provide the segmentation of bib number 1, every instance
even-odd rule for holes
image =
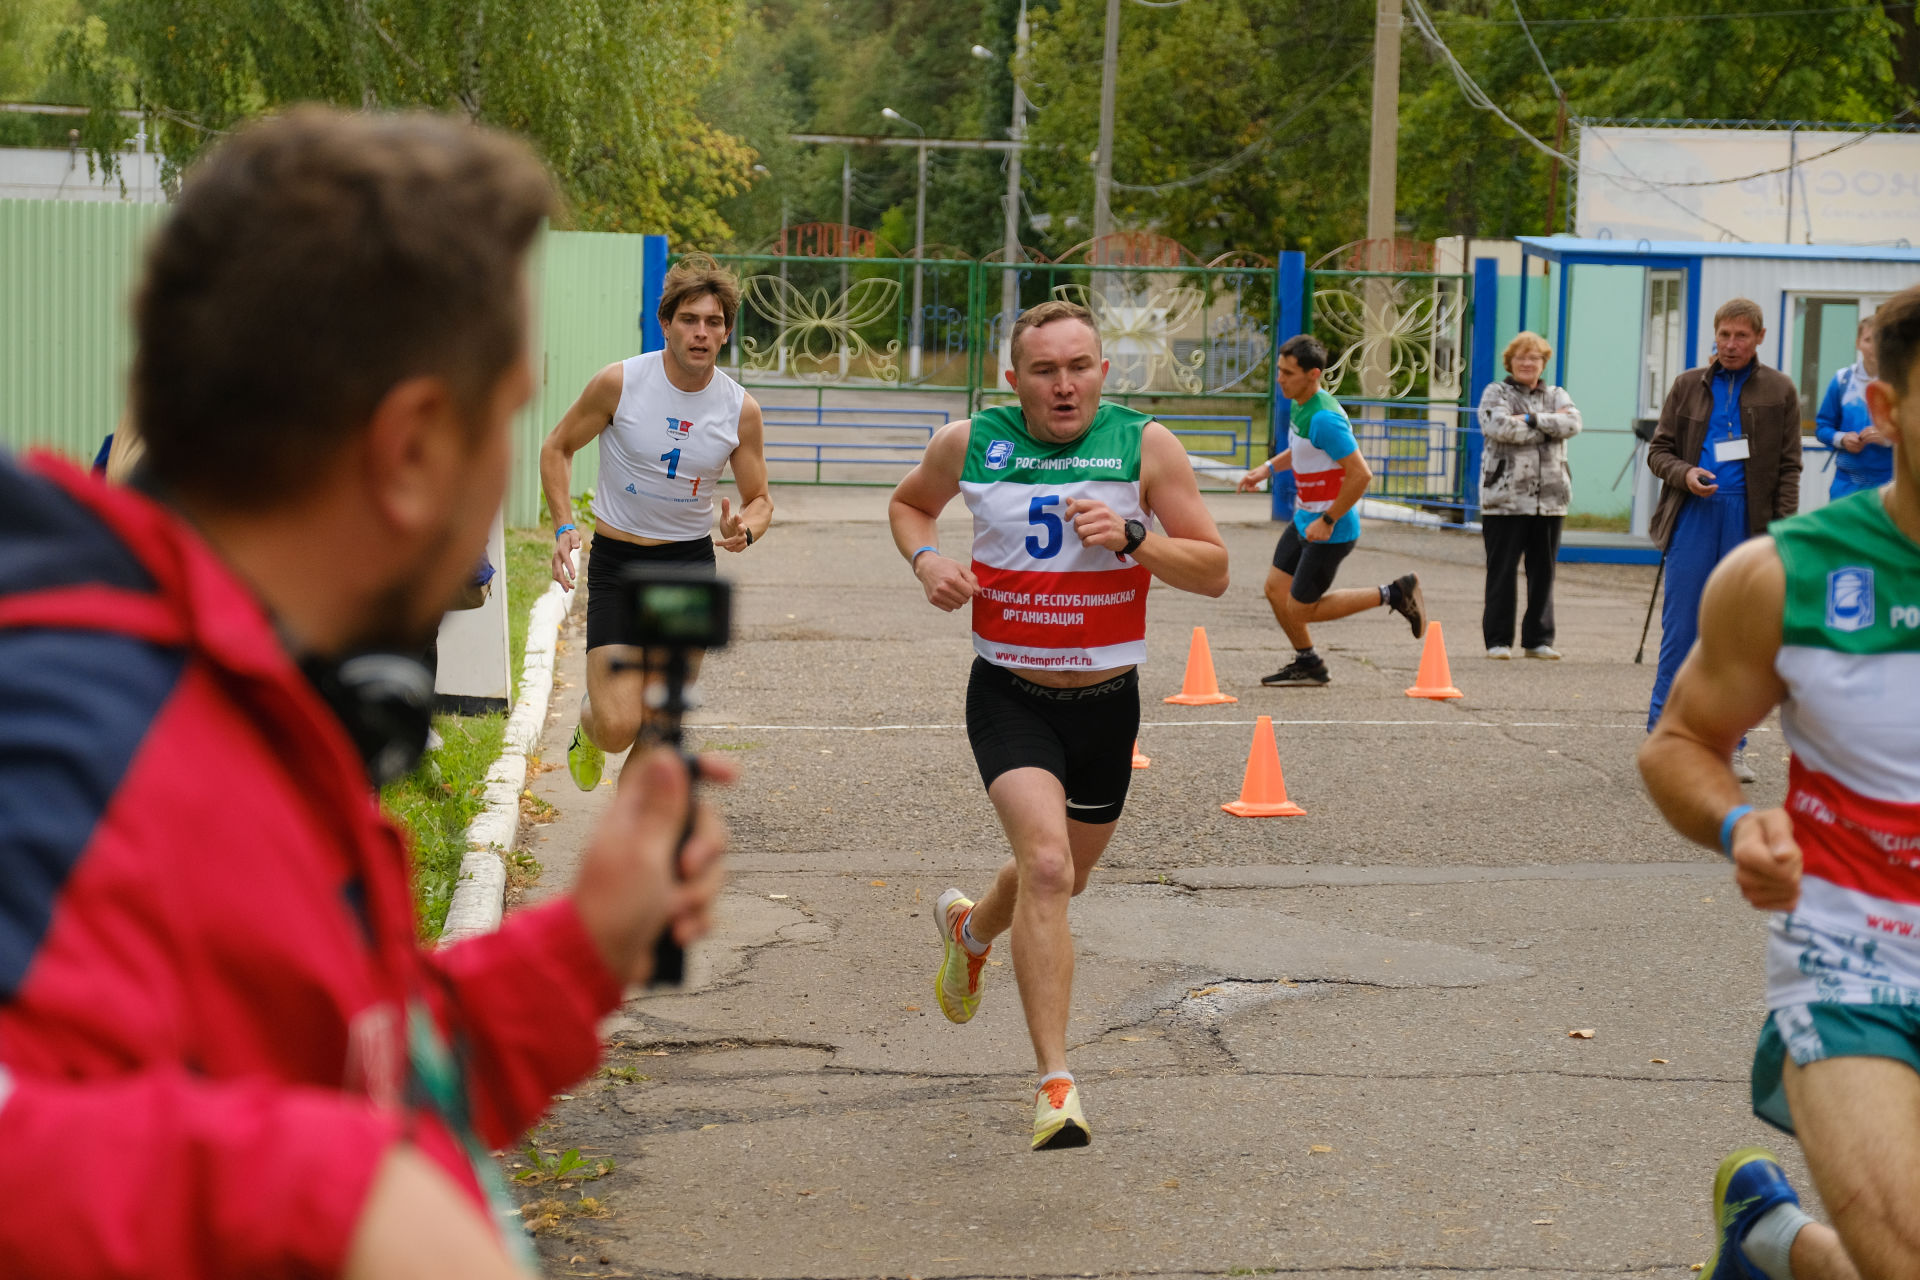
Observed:
[[[677,478],[677,470],[681,455],[681,451],[678,447],[660,456],[660,461],[667,463],[667,478],[671,480]],[[696,498],[703,478],[695,476],[692,480],[692,496]]]

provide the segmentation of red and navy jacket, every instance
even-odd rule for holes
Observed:
[[[383,814],[345,730],[287,656],[262,605],[182,520],[162,506],[43,456],[20,466],[0,454],[0,1152],[0,1276],[271,1277],[338,1272],[376,1168],[391,1143],[410,1140],[484,1203],[461,1143],[408,1089],[405,1008],[424,1004],[449,1039],[463,1043],[474,1128],[487,1147],[507,1145],[535,1121],[555,1091],[591,1072],[599,1054],[596,1023],[621,997],[568,898],[514,914],[498,933],[433,952],[417,945],[405,845]]]

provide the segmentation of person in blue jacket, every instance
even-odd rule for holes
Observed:
[[[1856,342],[1858,355],[1855,363],[1837,372],[1830,382],[1816,417],[1816,437],[1834,451],[1835,472],[1829,497],[1833,501],[1863,489],[1877,488],[1892,480],[1893,456],[1891,441],[1873,424],[1865,399],[1865,388],[1877,375],[1872,314],[1860,319]]]

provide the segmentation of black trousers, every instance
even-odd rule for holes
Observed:
[[[1564,516],[1482,515],[1486,557],[1486,580],[1483,613],[1483,639],[1487,648],[1513,645],[1517,587],[1516,572],[1524,560],[1527,582],[1527,606],[1520,630],[1520,642],[1523,649],[1552,644],[1555,634],[1552,592],[1556,561]]]

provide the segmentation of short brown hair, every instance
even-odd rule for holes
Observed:
[[[1764,316],[1758,304],[1746,298],[1734,298],[1722,304],[1715,312],[1713,323],[1716,331],[1723,323],[1733,319],[1746,319],[1756,334],[1764,333],[1765,329]]]
[[[1087,326],[1096,337],[1096,350],[1100,348],[1100,334],[1092,312],[1087,308],[1074,302],[1056,298],[1036,305],[1022,312],[1015,321],[1010,336],[1010,357],[1014,367],[1018,369],[1021,338],[1025,332],[1062,320],[1075,320]]]
[[[527,146],[505,135],[423,112],[380,116],[306,105],[243,129],[190,169],[177,204],[151,244],[134,309],[137,349],[132,378],[132,409],[147,446],[144,468],[164,489],[226,509],[258,509],[302,491],[370,418],[380,401],[399,381],[425,374],[445,376],[464,409],[474,413],[525,346],[524,257],[553,203],[553,185]]]
[[[663,327],[668,325],[683,303],[703,295],[712,295],[721,307],[725,325],[731,332],[740,307],[741,290],[737,277],[709,254],[696,252],[683,256],[666,274],[657,313],[658,320]]]
[[[1507,344],[1502,354],[1502,363],[1507,372],[1512,373],[1512,364],[1514,356],[1524,350],[1538,350],[1544,362],[1551,359],[1553,347],[1544,337],[1531,331],[1522,330]]]
[[[1911,387],[1916,356],[1920,354],[1920,286],[1913,286],[1885,301],[1874,314],[1877,376],[1894,385],[1904,397]]]

